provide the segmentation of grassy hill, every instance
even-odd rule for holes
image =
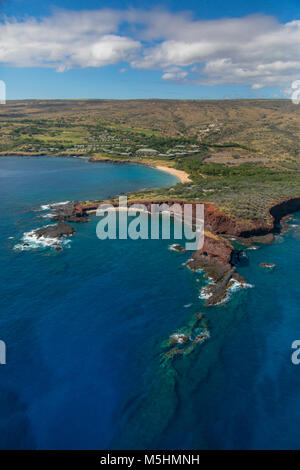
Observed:
[[[299,195],[300,173],[300,107],[287,100],[226,100],[208,101],[186,100],[52,100],[31,100],[27,101],[11,101],[0,107],[0,153],[44,153],[56,155],[63,153],[73,155],[82,154],[97,158],[113,158],[126,161],[149,162],[152,158],[185,170],[192,175],[192,183],[179,184],[172,188],[150,191],[146,195],[153,198],[162,196],[211,201],[224,210],[242,218],[267,218],[269,206],[279,199]]]

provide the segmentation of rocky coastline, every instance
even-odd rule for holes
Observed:
[[[59,221],[59,223],[55,225],[48,225],[43,227],[36,230],[35,229],[35,234],[38,239],[42,237],[47,238],[51,238],[55,239],[58,238],[58,239],[64,236],[72,236],[76,231],[72,226],[68,224],[63,221]]]
[[[216,305],[226,298],[228,290],[236,283],[242,288],[247,286],[246,280],[236,271],[236,267],[240,266],[247,262],[247,257],[242,249],[237,249],[234,244],[234,240],[240,245],[247,247],[259,246],[261,244],[268,244],[274,242],[274,233],[280,232],[280,222],[282,218],[296,211],[300,211],[300,197],[277,201],[269,210],[270,216],[268,220],[244,220],[229,216],[221,212],[211,203],[205,201],[204,220],[205,232],[203,247],[199,250],[195,251],[185,265],[193,271],[204,271],[205,275],[211,282],[206,289],[206,305]],[[101,201],[89,201],[87,202],[73,202],[60,206],[56,206],[52,219],[58,221],[61,225],[62,221],[75,222],[87,222],[89,215],[95,213]],[[150,212],[152,203],[161,204],[185,204],[185,201],[172,200],[156,201],[135,200],[128,202],[128,208],[132,204],[144,204]],[[193,217],[196,213],[196,203],[189,202],[193,207]]]

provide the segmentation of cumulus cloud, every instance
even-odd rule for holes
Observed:
[[[175,26],[169,18],[163,17],[164,21],[160,25],[163,35],[163,39],[153,47],[148,48],[143,51],[143,55],[133,62],[133,66],[149,69],[154,68],[165,68],[171,66],[189,67],[196,72],[196,77],[184,81],[190,83],[207,85],[230,84],[239,84],[250,85],[254,89],[273,86],[281,86],[300,76],[300,21],[293,21],[285,24],[281,24],[271,17],[262,15],[252,15],[247,17],[235,19],[225,19],[210,21],[194,21],[185,16],[181,18],[181,28],[176,17]],[[154,36],[158,35],[157,24],[153,29]],[[196,65],[200,65],[197,73]]]
[[[167,80],[174,80],[172,81],[183,80],[188,74],[188,72],[179,68],[175,67],[168,70],[162,75],[162,79]]]
[[[27,18],[22,21],[4,19],[0,24],[0,62],[10,66],[29,67],[36,66],[53,67],[60,71],[78,67],[99,67],[107,65],[127,62],[133,68],[162,70],[162,80],[173,80],[202,85],[235,84],[250,85],[255,91],[265,87],[286,87],[294,80],[300,77],[300,20],[295,20],[284,24],[280,23],[273,17],[262,15],[252,15],[241,18],[231,18],[215,20],[196,20],[188,13],[173,13],[159,10],[145,11],[132,9],[123,11],[119,10],[106,9],[91,11],[56,11],[53,16],[41,19]]]
[[[140,42],[132,38],[117,34],[122,12],[109,10],[100,10],[98,11],[83,11],[79,12],[59,11],[53,16],[39,21],[33,18],[19,22],[7,19],[0,24],[0,62],[10,66],[27,67],[40,66],[53,67],[60,71],[76,67],[99,67],[130,59],[132,55],[140,48]]]

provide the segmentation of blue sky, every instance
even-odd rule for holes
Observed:
[[[182,8],[183,2],[168,1],[149,3],[137,1],[56,0],[52,2],[33,0],[0,0],[2,17],[0,25],[0,78],[6,82],[8,99],[44,98],[114,98],[118,99],[143,98],[191,99],[277,97],[287,97],[292,81],[300,78],[300,0],[287,0],[283,3],[275,0],[230,1],[216,0],[187,0]]]

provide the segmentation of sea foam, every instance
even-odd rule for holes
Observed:
[[[43,211],[48,210],[55,209],[55,207],[62,206],[67,204],[71,202],[69,201],[61,201],[63,202],[59,202],[48,204],[42,205],[40,206],[40,210]]]
[[[55,248],[64,246],[68,246],[70,244],[70,240],[66,239],[65,237],[59,238],[53,238],[41,236],[39,238],[36,234],[36,229],[29,232],[24,232],[22,239],[21,238],[22,243],[17,244],[14,246],[14,250],[26,251],[28,250],[46,248]]]
[[[242,289],[250,288],[254,288],[254,285],[248,283],[237,281],[239,280],[232,279],[231,284],[227,291],[226,296],[219,302],[215,304],[218,305],[228,302],[232,294],[233,293],[238,291]],[[213,294],[209,289],[212,284],[216,284],[214,282],[210,282],[210,283],[204,286],[200,291],[199,298],[203,300],[208,300]]]

